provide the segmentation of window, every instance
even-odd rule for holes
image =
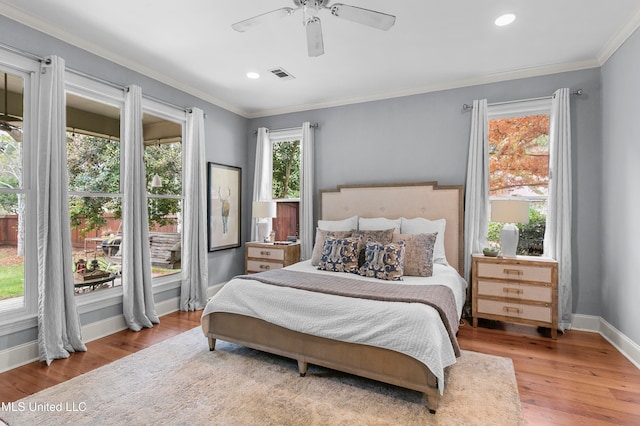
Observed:
[[[120,285],[121,260],[119,247],[123,237],[121,222],[122,211],[120,121],[121,105],[99,97],[88,97],[69,90],[66,95],[67,115],[67,155],[69,186],[69,208],[72,236],[72,257],[76,269],[99,269],[112,274],[111,279],[97,285],[85,275],[75,274],[75,293],[80,294],[114,286]]]
[[[511,111],[502,104],[499,109],[489,109],[489,174],[490,198],[524,199],[529,201],[530,211],[529,224],[519,224],[520,238],[517,253],[527,255],[541,255],[543,251],[543,243],[546,219],[549,175],[549,114],[550,102],[534,101],[525,105],[518,103]],[[497,245],[502,224],[490,223],[488,241]]]
[[[145,112],[143,116],[143,135],[145,148],[144,155],[148,193],[148,213],[150,237],[150,255],[152,263],[152,272],[154,277],[179,273],[181,266],[182,179],[183,173],[182,150],[182,125],[158,115]]]
[[[76,294],[84,294],[121,285],[122,260],[120,248],[127,231],[122,229],[122,198],[124,189],[122,179],[121,112],[123,108],[122,91],[72,74],[67,90],[67,148],[70,204],[69,209],[71,223],[74,267],[80,265],[90,269],[96,267],[111,274],[104,282],[98,285],[83,285],[84,277],[76,275]],[[180,229],[182,193],[182,131],[184,119],[184,111],[175,112],[170,108],[143,99],[143,113],[142,124],[145,149],[144,160],[147,173],[148,212],[152,274],[153,278],[180,273],[181,236]]]
[[[0,289],[0,320],[6,317],[13,318],[17,315],[35,312],[37,299],[36,284],[36,263],[35,226],[30,174],[30,156],[32,152],[30,141],[30,99],[31,76],[28,71],[21,71],[24,60],[15,63],[16,67],[8,65],[14,61],[10,54],[1,54],[0,59]],[[37,71],[37,64],[27,64]],[[6,58],[9,64],[3,65]]]
[[[273,229],[276,240],[285,240],[289,236],[299,235],[299,214],[301,183],[301,134],[298,129],[296,132],[285,131],[281,132],[275,131],[270,134],[270,139],[272,143],[272,199],[277,202],[277,216],[273,220]]]

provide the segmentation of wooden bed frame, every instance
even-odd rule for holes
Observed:
[[[300,375],[304,377],[309,363],[415,390],[423,393],[423,400],[431,413],[435,413],[440,399],[437,379],[423,363],[407,355],[387,349],[324,338],[293,331],[255,318],[231,313],[217,312],[209,315],[209,328],[208,337],[210,350],[214,350],[216,339],[232,342],[248,347],[291,358],[297,360]],[[334,190],[320,192],[320,218],[327,220],[338,220],[353,216],[366,217],[408,218],[423,217],[429,219],[445,218],[447,222],[445,233],[445,250],[448,262],[461,273],[463,266],[462,250],[463,242],[463,190],[461,186],[438,187],[437,182],[392,184],[361,186],[341,186]]]

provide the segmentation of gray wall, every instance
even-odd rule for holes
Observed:
[[[136,84],[142,87],[143,94],[180,106],[201,108],[207,116],[205,120],[206,150],[206,160],[239,167],[245,172],[249,165],[247,152],[246,135],[248,123],[247,119],[123,67],[15,22],[0,15],[0,43],[40,56],[55,55],[63,57],[68,68],[124,86]],[[242,248],[209,253],[209,285],[220,283],[244,271],[244,252]],[[0,336],[0,350],[35,340],[37,336],[36,328],[32,328],[19,332]],[[121,314],[123,306],[117,305],[81,314],[81,321],[83,325]],[[179,295],[179,289],[175,289],[154,295],[157,303]],[[251,186],[243,178],[243,197],[248,197]],[[250,236],[244,227],[241,241],[246,241]]]
[[[574,235],[573,294],[573,312],[600,316],[602,312],[600,296],[601,260],[601,161],[601,94],[599,69],[586,70],[477,86],[372,102],[252,119],[250,125],[252,130],[262,126],[274,129],[299,126],[304,121],[318,122],[319,127],[316,131],[316,190],[330,188],[340,184],[393,182],[437,180],[442,184],[465,185],[465,179],[471,114],[462,110],[462,104],[486,97],[489,103],[551,95],[557,88],[568,87],[574,89],[583,88],[585,95],[572,98],[572,110],[574,205],[573,223]],[[249,132],[248,140],[251,165],[255,158],[255,137]]]
[[[603,165],[603,195],[602,199],[603,219],[603,240],[602,249],[603,277],[600,291],[603,318],[635,342],[640,345],[640,285],[637,268],[640,264],[640,252],[637,245],[640,240],[640,191],[639,187],[640,181],[640,110],[638,106],[640,101],[640,31],[636,31],[602,68],[603,96],[603,146],[600,154]]]

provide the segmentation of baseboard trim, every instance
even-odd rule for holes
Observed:
[[[599,334],[606,340],[613,345],[616,349],[640,370],[640,345],[634,342],[621,332],[601,317],[577,314],[573,316],[572,329],[574,330],[594,332]]]
[[[6,350],[0,351],[0,373],[10,370],[35,361],[39,360],[39,353],[37,341],[33,341],[12,347]],[[84,343],[90,342],[128,328],[121,314],[82,326],[81,331]],[[176,297],[155,304],[156,314],[160,317],[179,310],[179,305],[180,299]],[[221,283],[208,288],[207,296],[212,297],[225,283]]]

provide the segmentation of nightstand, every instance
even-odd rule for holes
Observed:
[[[295,243],[284,245],[271,243],[249,242],[246,244],[245,273],[249,274],[282,268],[300,261],[300,243]]]
[[[556,261],[548,258],[525,256],[518,256],[514,258],[490,257],[481,254],[473,255],[472,270],[472,305],[473,327],[477,327],[479,318],[540,326],[550,328],[552,338],[557,340],[558,312],[558,265]]]

